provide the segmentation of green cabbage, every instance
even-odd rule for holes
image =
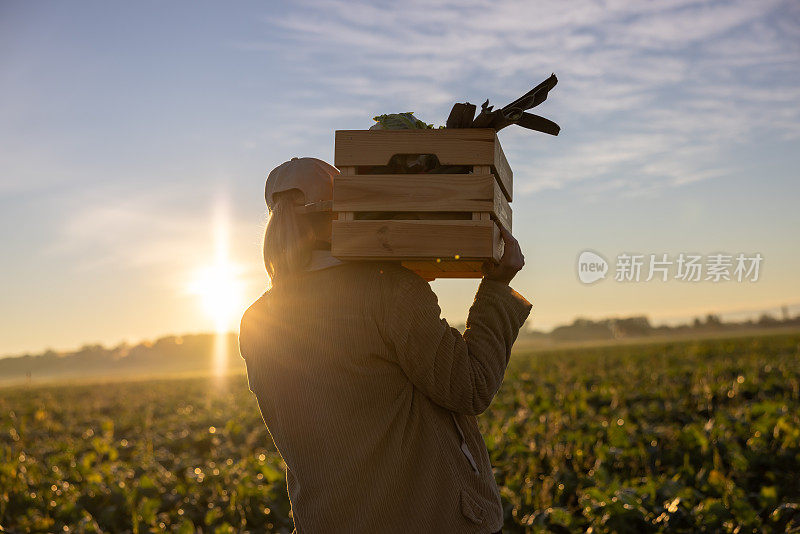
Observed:
[[[431,129],[435,128],[432,124],[428,124],[414,117],[413,112],[407,112],[403,113],[387,114],[372,117],[378,123],[370,129],[386,129],[390,130],[405,129]]]

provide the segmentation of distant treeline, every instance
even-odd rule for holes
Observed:
[[[653,326],[645,315],[623,318],[612,318],[595,321],[583,318],[576,318],[571,325],[555,327],[550,333],[533,330],[524,331],[519,334],[521,339],[548,341],[555,342],[596,341],[661,336],[665,337],[676,336],[701,336],[717,333],[731,333],[777,327],[800,327],[800,316],[790,317],[785,310],[781,320],[765,313],[757,320],[750,320],[739,322],[723,322],[718,315],[710,314],[703,318],[695,318],[693,322],[674,326]]]
[[[147,341],[134,345],[123,344],[110,348],[97,344],[84,346],[77,351],[57,352],[50,350],[38,355],[25,355],[0,359],[0,383],[37,382],[59,379],[76,379],[106,377],[156,376],[178,373],[206,373],[215,368],[216,343],[214,334],[194,334],[181,336],[165,336],[153,342]],[[606,319],[595,321],[578,317],[571,325],[560,326],[549,332],[522,329],[517,339],[549,346],[565,342],[584,342],[644,338],[656,336],[703,336],[715,333],[725,333],[779,327],[800,327],[800,316],[791,317],[785,312],[782,320],[766,314],[756,321],[724,322],[716,315],[708,315],[703,319],[695,319],[693,323],[675,326],[652,326],[646,316]],[[238,352],[238,336],[230,332],[221,345],[227,349],[226,371],[244,371],[245,365]],[[463,333],[466,325],[460,324],[454,326]]]
[[[54,379],[77,379],[103,377],[157,376],[178,373],[205,373],[215,367],[216,342],[214,334],[195,334],[182,336],[167,336],[153,342],[147,341],[135,345],[121,344],[110,349],[100,345],[86,345],[74,352],[56,352],[51,350],[39,355],[27,355],[0,359],[0,383],[18,382],[28,380],[39,382]],[[225,334],[226,338],[221,346],[227,349],[226,371],[245,370],[244,362],[238,352],[238,338],[236,334]]]

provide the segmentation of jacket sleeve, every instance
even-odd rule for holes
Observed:
[[[483,279],[480,283],[469,312],[464,335],[441,318],[437,297],[426,281],[411,271],[404,270],[392,281],[384,321],[390,352],[413,384],[438,405],[458,413],[477,415],[486,410],[500,386],[510,357],[511,349],[521,327],[532,309],[532,304],[509,286],[493,280]]]

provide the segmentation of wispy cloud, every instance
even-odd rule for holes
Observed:
[[[382,3],[312,0],[286,15],[267,19],[268,26],[280,36],[281,49],[316,83],[306,91],[316,95],[320,112],[330,114],[331,94],[355,114],[362,108],[366,128],[372,111],[413,110],[426,121],[442,123],[451,103],[468,99],[477,103],[489,96],[494,104],[503,104],[556,70],[561,82],[541,112],[563,125],[560,143],[546,143],[550,151],[531,150],[535,134],[504,131],[501,135],[520,178],[519,191],[524,194],[590,180],[600,189],[653,190],[726,175],[725,153],[757,137],[795,138],[800,134],[800,109],[794,104],[800,95],[800,42],[796,25],[800,12],[795,3],[780,0],[725,2],[678,0],[671,2],[511,2],[466,1]],[[260,44],[242,42],[237,47],[257,50]]]
[[[232,247],[249,247],[246,255],[240,250],[230,250],[232,257],[251,257],[251,253],[259,248],[264,224],[241,221],[233,217],[223,196],[202,198],[202,202],[208,208],[200,211],[194,201],[184,202],[175,199],[192,199],[198,196],[186,188],[166,187],[158,191],[134,192],[129,189],[110,186],[94,192],[74,196],[70,201],[77,205],[64,207],[67,214],[54,239],[42,252],[44,256],[61,261],[68,259],[72,268],[85,272],[105,272],[109,270],[156,273],[159,278],[151,282],[167,289],[180,291],[193,271],[214,261],[214,223],[220,219],[214,215],[220,209],[227,214],[224,219]],[[256,263],[251,262],[240,272],[246,282],[263,285],[263,272]],[[116,202],[109,202],[109,198],[116,198]]]

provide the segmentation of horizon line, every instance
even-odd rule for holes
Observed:
[[[614,319],[638,317],[646,317],[653,327],[679,325],[681,320],[690,325],[693,319],[714,315],[719,316],[742,314],[765,314],[771,311],[796,308],[800,309],[800,302],[763,307],[743,309],[742,308],[726,311],[709,311],[678,316],[663,317],[659,319],[653,319],[649,314],[642,314],[614,315],[595,318],[583,315],[575,315],[570,322],[555,325],[547,329],[539,329],[532,327],[522,329],[521,332],[531,333],[535,332],[550,334],[557,328],[571,325],[578,319],[584,319],[596,322]],[[215,332],[211,330],[186,332],[182,333],[166,333],[151,337],[141,338],[133,344],[124,339],[115,343],[94,342],[87,342],[74,349],[56,349],[49,345],[37,351],[28,349],[22,352],[0,354],[0,360],[10,358],[18,358],[28,356],[39,356],[50,351],[60,354],[76,353],[86,346],[99,345],[105,348],[112,349],[122,346],[127,346],[131,347],[149,343],[154,343],[160,340],[172,337],[176,338],[189,336],[204,335],[214,336],[222,334],[227,336],[234,335],[238,336],[238,330],[230,330],[222,332]],[[449,322],[452,327],[464,325],[464,322]]]

